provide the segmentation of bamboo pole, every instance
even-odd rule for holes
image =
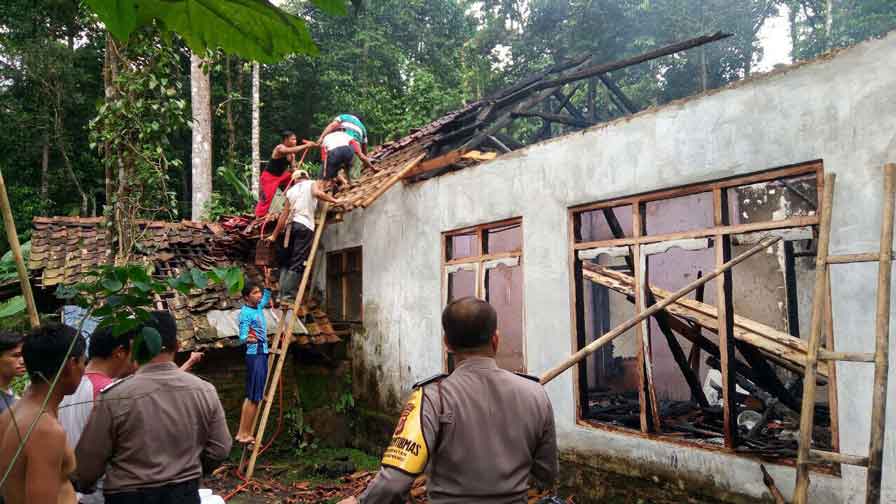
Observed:
[[[296,296],[293,305],[293,314],[289,319],[285,333],[280,337],[279,352],[275,357],[276,363],[273,376],[269,377],[269,382],[264,399],[265,403],[262,412],[246,474],[246,479],[251,480],[253,476],[255,467],[268,421],[272,404],[288,353],[288,349],[290,345],[295,324],[305,291],[309,282],[314,263],[314,260],[326,222],[326,218],[329,208],[329,203],[324,203],[320,211],[311,248]]]
[[[820,225],[816,259],[816,275],[813,296],[813,307],[811,321],[811,329],[804,376],[802,406],[800,421],[800,437],[798,451],[796,483],[793,504],[806,504],[808,499],[810,452],[813,427],[816,390],[816,375],[819,349],[823,330],[825,323],[824,319],[825,301],[827,290],[827,260],[830,238],[830,227],[835,176],[834,174],[827,174],[824,183]]]
[[[890,317],[890,287],[891,283],[894,212],[894,192],[896,192],[896,164],[887,164],[884,168],[884,202],[880,246],[880,260],[878,274],[876,324],[875,372],[872,393],[871,433],[869,451],[869,460],[866,484],[866,504],[879,504],[881,496],[881,486],[886,414]]]
[[[16,264],[17,271],[21,286],[22,293],[25,300],[30,322],[32,328],[38,327],[40,323],[27,269],[23,257],[20,244],[16,230],[11,208],[4,180],[0,171],[0,205],[2,208],[3,219],[8,241]]]
[[[727,271],[736,265],[766,248],[780,241],[780,237],[773,237],[762,240],[756,245],[712,272],[690,283],[667,298],[619,325],[593,342],[579,350],[564,361],[542,375],[540,380],[541,384],[546,384],[583,359],[630,329],[643,320],[653,315],[699,287]]]

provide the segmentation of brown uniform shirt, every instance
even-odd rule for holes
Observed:
[[[104,493],[111,494],[183,482],[200,478],[204,463],[208,467],[216,466],[229,455],[232,443],[222,406],[214,386],[189,373],[181,371],[173,362],[143,365],[133,376],[105,389],[96,403],[76,448],[78,464],[75,477],[81,487],[89,488],[105,473]]]
[[[527,499],[528,481],[530,474],[546,486],[554,483],[558,470],[557,445],[552,407],[543,386],[536,382],[497,367],[494,358],[474,357],[463,360],[451,375],[438,382],[425,384],[421,410],[423,434],[429,451],[427,491],[432,504],[489,503],[525,503]],[[359,499],[362,504],[389,504],[402,501],[416,477],[391,467],[383,467]]]

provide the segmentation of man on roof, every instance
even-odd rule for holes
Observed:
[[[340,114],[333,119],[324,130],[319,138],[318,143],[322,142],[325,136],[334,131],[344,131],[357,141],[363,154],[367,155],[367,145],[368,141],[367,134],[367,129],[360,119],[356,116],[351,114]]]
[[[270,160],[260,175],[259,196],[254,215],[258,218],[266,216],[270,209],[271,204],[278,188],[283,190],[287,188],[294,167],[296,154],[308,148],[317,145],[309,141],[303,141],[302,145],[298,145],[296,134],[288,129],[281,133],[281,143],[274,148]]]
[[[363,162],[366,167],[372,168],[372,164],[367,155],[367,129],[357,116],[350,114],[341,114],[334,118],[323,131],[318,141],[322,148],[321,156],[322,160],[324,180],[336,180],[341,188],[348,183],[347,177],[339,173],[342,169],[347,176],[350,171],[355,155]]]

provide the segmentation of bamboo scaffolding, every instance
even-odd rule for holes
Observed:
[[[27,269],[24,260],[18,236],[15,228],[15,224],[4,180],[1,172],[0,175],[0,206],[2,210],[4,225],[8,240],[15,262],[23,296],[25,300],[30,322],[32,328],[38,327],[40,323]]]
[[[540,380],[541,384],[546,384],[583,359],[649,317],[664,309],[687,294],[727,271],[736,265],[766,248],[780,241],[779,236],[763,240],[758,244],[724,264],[719,268],[687,285],[662,301],[641,312],[632,318],[622,323],[593,342],[584,347],[556,366],[543,374]]]

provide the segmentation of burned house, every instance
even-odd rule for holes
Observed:
[[[580,61],[549,71],[497,96],[470,105],[381,148],[375,155],[378,171],[368,171],[342,196],[351,200],[324,233],[314,284],[325,294],[331,317],[359,322],[350,342],[355,391],[371,408],[395,412],[414,382],[452,368],[441,340],[440,313],[447,301],[469,295],[484,297],[498,309],[502,346],[498,361],[505,368],[541,374],[625,320],[772,235],[780,240],[631,330],[546,386],[554,405],[566,485],[575,485],[577,495],[601,496],[614,474],[650,481],[657,492],[692,492],[738,502],[768,497],[759,466],[764,463],[786,496],[793,492],[803,371],[806,363],[824,175],[838,175],[832,206],[831,254],[877,251],[880,223],[882,166],[896,159],[896,33],[886,37],[693,97],[588,127],[580,111],[568,108],[561,85],[614,70]],[[813,447],[862,455],[868,450],[872,368],[862,362],[819,365]],[[875,263],[832,266],[827,349],[869,352],[874,346]],[[811,472],[811,503],[859,502],[865,490],[865,470],[847,465],[819,464]],[[539,118],[578,123],[583,129],[521,148],[500,135],[502,127],[551,95],[554,109]],[[890,435],[885,448],[883,501],[896,500],[896,440]],[[732,383],[732,401],[721,401],[723,377]],[[724,338],[734,352],[725,359],[719,350]],[[892,410],[886,424],[896,428]]]

